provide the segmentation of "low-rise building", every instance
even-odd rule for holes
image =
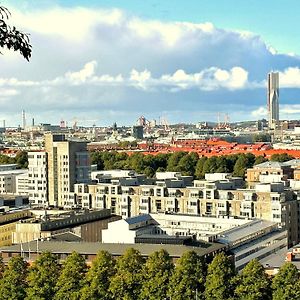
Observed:
[[[108,223],[120,219],[119,216],[112,215],[110,209],[105,209],[101,210],[95,210],[91,211],[87,210],[70,211],[53,214],[48,214],[46,210],[44,214],[24,221],[22,220],[16,224],[16,228],[13,234],[13,244],[26,243],[33,240],[50,238],[53,235],[64,232],[72,232],[78,235],[84,241],[88,241],[92,242],[101,241],[102,239],[101,230],[107,228]]]

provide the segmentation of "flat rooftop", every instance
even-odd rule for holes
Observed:
[[[263,220],[253,220],[247,223],[228,230],[223,232],[222,233],[218,239],[218,241],[225,244],[232,245],[241,240],[246,239],[248,238],[246,237],[257,236],[266,232],[270,231],[268,230],[273,230],[277,229],[278,226],[276,222],[267,221]]]
[[[164,249],[168,252],[171,257],[181,257],[186,251],[195,251],[198,255],[203,256],[218,251],[227,250],[225,245],[218,243],[207,243],[203,244],[203,247],[197,247],[181,245],[146,244],[118,244],[110,243],[88,242],[72,242],[50,241],[31,241],[31,242],[22,244],[22,252],[29,252],[33,253],[40,252],[49,251],[55,254],[68,254],[74,251],[84,255],[93,255],[102,250],[108,251],[110,253],[115,256],[121,256],[129,248],[133,248],[139,251],[142,256],[148,256],[154,252]],[[4,252],[7,253],[21,253],[21,244],[15,244],[17,245],[8,246],[0,248],[0,253]]]

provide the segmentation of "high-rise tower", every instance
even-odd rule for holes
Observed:
[[[267,101],[268,105],[269,121],[269,128],[271,128],[275,129],[277,127],[275,126],[279,124],[279,73],[277,72],[270,72],[268,75],[268,97]]]

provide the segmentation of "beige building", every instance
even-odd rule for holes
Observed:
[[[0,247],[11,245],[12,245],[12,236],[16,229],[16,225],[18,224],[19,220],[23,220],[31,217],[32,216],[31,212],[27,209],[25,210],[21,210],[8,212],[3,214],[0,214]]]
[[[165,180],[158,180],[151,184],[127,184],[126,177],[119,180],[114,179],[107,183],[89,184],[76,184],[73,195],[74,203],[86,208],[110,208],[112,212],[126,218],[142,214],[166,212],[171,213],[187,214],[197,216],[224,217],[239,217],[252,219],[256,218],[268,221],[276,222],[280,227],[289,229],[289,240],[293,243],[297,242],[300,237],[298,234],[298,206],[297,195],[290,189],[285,186],[283,182],[263,183],[257,183],[254,188],[240,188],[240,180],[237,178],[230,178],[219,180],[195,180],[192,186],[182,185],[182,181],[179,179],[171,181]],[[130,177],[128,177],[128,183],[136,182]],[[209,179],[214,179],[210,175]]]
[[[87,142],[66,140],[64,135],[58,135],[47,133],[45,136],[45,150],[47,154],[48,196],[49,205],[64,207],[68,201],[69,193],[74,192],[74,183],[88,183],[90,179],[90,168],[89,155],[87,151]]]

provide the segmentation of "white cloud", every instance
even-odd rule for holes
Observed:
[[[14,89],[4,89],[6,88],[2,89],[0,87],[0,98],[4,98],[18,95],[19,93],[20,92]]]
[[[280,108],[280,113],[287,114],[299,114],[300,112],[300,104],[291,104],[287,105],[281,105]]]
[[[116,110],[123,121],[134,111],[143,111],[144,114],[170,110],[183,112],[178,116],[189,116],[195,111],[224,111],[229,109],[239,117],[241,111],[247,111],[246,117],[257,107],[264,105],[265,100],[266,74],[272,69],[281,71],[280,78],[280,87],[300,87],[299,69],[291,66],[298,66],[300,61],[298,56],[279,55],[257,35],[246,31],[242,32],[215,27],[212,23],[168,22],[138,18],[118,9],[91,9],[80,7],[64,8],[57,6],[50,9],[29,11],[10,8],[12,13],[11,23],[30,34],[33,47],[32,59],[28,64],[16,53],[4,51],[4,55],[0,55],[0,89],[14,90],[19,93],[12,96],[14,101],[7,101],[1,108],[1,113],[5,112],[15,114],[21,107],[35,111],[37,115],[48,116],[63,112],[75,116],[78,111],[88,113],[112,112]],[[254,99],[251,101],[246,103],[245,99]],[[108,118],[114,114],[104,114]]]
[[[268,114],[267,108],[262,106],[260,107],[259,107],[251,112],[251,115],[256,118],[266,118]]]
[[[296,67],[291,67],[284,70],[284,71],[279,73],[279,81],[280,87],[293,88],[300,88],[300,68]]]
[[[12,9],[12,15],[11,20],[20,27],[25,27],[30,31],[38,32],[44,35],[55,35],[76,41],[79,41],[88,37],[95,24],[105,24],[113,26],[118,24],[122,21],[123,13],[120,9],[113,9],[107,10],[103,9],[99,10],[94,10],[81,7],[69,8],[61,8],[57,7],[52,9],[44,11],[39,10],[27,12],[22,12],[16,9]]]
[[[22,86],[26,87],[39,86],[43,87],[47,86],[88,85],[108,85],[131,86],[145,91],[154,88],[171,88],[174,92],[174,88],[177,90],[193,88],[197,88],[201,90],[211,91],[222,88],[231,90],[251,87],[251,83],[248,83],[248,72],[242,68],[238,67],[235,67],[227,71],[213,67],[201,71],[197,73],[187,73],[184,70],[180,69],[171,74],[164,74],[156,78],[152,76],[151,72],[146,69],[142,71],[132,70],[127,78],[120,74],[113,76],[108,74],[98,75],[96,73],[97,61],[92,61],[87,63],[78,71],[72,72],[68,72],[63,76],[52,79],[40,81],[22,81],[15,78],[7,79],[0,78],[0,86],[5,86],[18,87]]]
[[[76,83],[82,83],[86,81],[87,79],[92,77],[95,73],[95,69],[97,65],[97,63],[96,61],[92,61],[87,63],[82,67],[84,68],[77,72],[67,72],[65,76],[68,79]]]
[[[148,84],[151,80],[151,72],[150,72],[147,70],[141,71],[143,72],[138,72],[137,70],[133,69],[130,74],[129,82],[130,81],[131,81],[133,86],[146,90]]]

